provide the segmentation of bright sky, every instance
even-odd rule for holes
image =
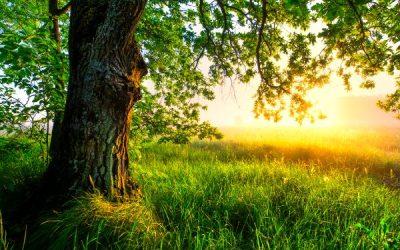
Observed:
[[[310,95],[312,100],[317,108],[323,112],[328,117],[324,120],[319,120],[312,124],[305,124],[302,126],[330,126],[334,125],[355,126],[400,126],[400,121],[393,118],[395,114],[387,114],[376,106],[376,102],[381,99],[386,95],[394,91],[395,87],[395,81],[393,77],[386,74],[381,74],[375,77],[377,85],[373,90],[360,89],[361,78],[357,77],[352,78],[353,89],[349,92],[346,91],[340,78],[332,75],[330,83],[323,88],[314,90]],[[208,103],[209,109],[202,114],[202,118],[209,121],[218,126],[272,126],[274,122],[261,119],[255,119],[253,112],[254,96],[258,85],[255,80],[250,84],[241,84],[237,83],[233,86],[227,84],[215,88],[216,99]],[[286,116],[278,125],[299,126],[294,120]]]

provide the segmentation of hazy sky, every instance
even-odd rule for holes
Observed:
[[[327,119],[318,121],[314,124],[306,124],[302,126],[324,126],[339,125],[362,126],[400,126],[400,121],[393,118],[395,114],[387,114],[376,106],[376,102],[381,99],[386,95],[394,91],[395,87],[395,81],[393,77],[386,74],[381,74],[375,77],[376,83],[376,88],[371,90],[360,89],[361,77],[352,77],[353,89],[349,92],[346,91],[341,80],[337,76],[332,76],[330,83],[323,88],[314,90],[310,95],[312,100],[317,108],[327,115]],[[256,79],[250,84],[241,84],[237,83],[233,86],[226,84],[215,88],[216,99],[208,103],[209,107],[207,111],[203,112],[202,118],[209,121],[218,126],[270,126],[276,123],[261,118],[256,120],[252,111],[254,100],[254,96],[258,85]],[[293,126],[299,125],[289,117],[285,117],[279,124]]]

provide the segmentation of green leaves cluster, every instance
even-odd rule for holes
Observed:
[[[52,39],[50,30],[52,25],[47,13],[47,8],[42,1],[9,1],[1,0],[0,7],[1,18],[0,27],[0,131],[5,131],[9,133],[23,133],[27,131],[26,135],[33,137],[38,137],[54,116],[55,112],[63,109],[65,96],[65,86],[61,86],[59,82],[66,82],[68,77],[66,50],[64,49],[61,54],[56,52],[56,42]],[[62,21],[67,24],[67,16]]]
[[[201,122],[199,113],[207,107],[202,104],[202,100],[211,100],[215,97],[211,88],[219,82],[210,78],[196,66],[197,62],[195,56],[200,47],[194,44],[198,43],[195,32],[192,26],[195,21],[196,13],[189,9],[183,10],[181,1],[149,1],[143,18],[137,32],[137,38],[141,45],[144,57],[147,63],[149,74],[142,87],[142,98],[135,106],[134,111],[132,133],[136,138],[140,137],[147,140],[156,137],[162,142],[170,141],[176,143],[187,143],[191,137],[196,136],[201,139],[221,138],[221,133],[207,122]]]

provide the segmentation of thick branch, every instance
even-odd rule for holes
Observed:
[[[134,38],[134,34],[139,21],[144,11],[147,0],[111,0],[108,7],[107,16],[97,32],[95,38],[95,42],[101,45],[92,57],[96,57],[101,51],[100,50],[107,48],[119,48],[120,52],[128,52],[133,44],[135,44]],[[112,51],[113,53],[117,51]]]
[[[124,83],[129,85],[125,86],[130,88],[132,83],[138,88],[140,80],[147,72],[147,67],[135,40],[134,34],[139,21],[144,11],[147,0],[111,0],[108,7],[107,14],[103,24],[99,27],[94,38],[94,42],[97,46],[92,47],[91,56],[92,66],[96,69],[99,63],[107,64],[111,72],[120,76],[123,84]]]

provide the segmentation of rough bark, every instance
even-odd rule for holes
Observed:
[[[77,0],[72,2],[69,41],[70,73],[67,100],[60,135],[53,151],[53,158],[45,177],[51,183],[61,191],[67,194],[75,194],[81,191],[87,191],[95,189],[110,197],[119,199],[134,194],[137,190],[137,185],[131,180],[128,155],[128,140],[133,104],[140,99],[140,80],[146,73],[146,66],[134,37],[135,30],[146,4],[146,0]]]

